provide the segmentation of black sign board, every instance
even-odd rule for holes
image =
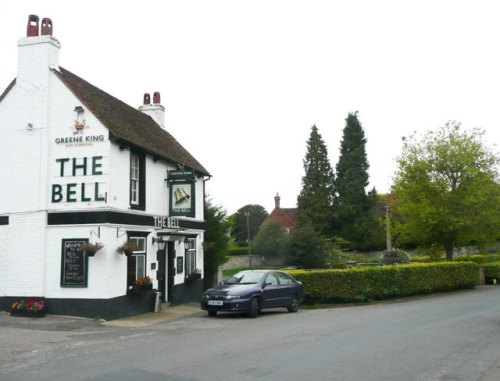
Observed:
[[[88,239],[62,239],[62,252],[61,275],[61,287],[87,287],[87,280],[88,276],[87,271],[88,259],[84,252],[79,250],[80,246],[85,243],[88,243]]]

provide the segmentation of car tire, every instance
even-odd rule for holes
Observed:
[[[208,311],[208,315],[211,317],[215,317],[217,315],[217,311]]]
[[[299,308],[299,304],[298,299],[296,295],[294,295],[290,303],[287,307],[288,312],[293,313],[297,312]]]
[[[251,318],[255,318],[258,316],[259,306],[258,299],[255,297],[251,300],[248,315]]]

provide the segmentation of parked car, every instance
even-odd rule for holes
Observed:
[[[202,296],[201,303],[201,309],[208,311],[209,316],[216,316],[218,312],[245,312],[251,317],[255,318],[264,309],[268,308],[283,307],[287,308],[289,312],[298,312],[299,304],[303,299],[303,287],[301,283],[285,272],[273,270],[247,270],[239,272],[233,276],[226,279],[223,284],[205,291]]]

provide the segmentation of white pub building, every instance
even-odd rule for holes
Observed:
[[[48,313],[113,319],[152,310],[157,292],[161,293],[161,300],[174,303],[199,300],[203,287],[204,187],[210,173],[166,131],[164,123],[164,108],[160,103],[160,93],[145,94],[143,105],[136,110],[69,71],[59,66],[58,57],[61,43],[52,36],[52,20],[31,15],[28,21],[26,37],[19,40],[17,76],[0,96],[0,310],[8,310],[12,302],[30,298],[46,300]]]

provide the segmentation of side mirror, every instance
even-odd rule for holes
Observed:
[[[263,288],[267,287],[268,286],[273,284],[270,282],[264,282],[263,284]]]

